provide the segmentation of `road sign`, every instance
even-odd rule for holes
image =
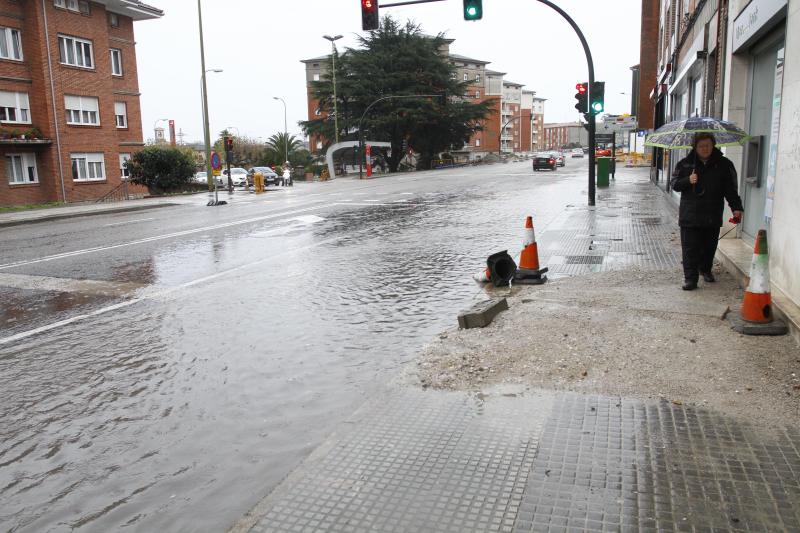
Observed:
[[[614,134],[612,133],[596,133],[595,138],[597,143],[610,143],[614,142]]]
[[[221,159],[218,153],[214,152],[212,152],[211,157],[211,165],[213,170],[219,172],[222,168],[222,164]],[[219,174],[214,174],[217,175]]]

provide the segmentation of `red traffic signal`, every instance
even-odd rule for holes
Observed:
[[[379,27],[379,7],[378,0],[361,0],[362,22],[362,29],[365,31],[377,30]]]
[[[580,112],[585,113],[589,111],[588,106],[588,83],[577,83],[576,86],[576,92],[574,96],[577,102],[574,107]]]
[[[224,140],[225,151],[230,152],[232,152],[234,148],[233,143],[233,138],[231,137],[225,137]]]

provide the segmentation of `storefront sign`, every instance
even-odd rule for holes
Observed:
[[[737,16],[734,22],[733,35],[733,52],[736,53],[744,46],[753,42],[755,38],[771,28],[777,21],[785,17],[785,10],[789,0],[752,0],[748,6]]]
[[[782,88],[784,64],[784,56],[785,48],[780,48],[777,53],[777,60],[776,64],[772,108],[770,143],[768,155],[768,166],[766,180],[766,195],[764,217],[766,222],[770,223],[772,216],[774,198],[775,182],[777,171],[777,161],[780,126],[781,103],[782,97]]]

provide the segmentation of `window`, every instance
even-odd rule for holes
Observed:
[[[59,42],[60,62],[64,64],[86,68],[94,68],[92,43],[90,41],[68,36],[59,36]]]
[[[79,11],[78,0],[54,0],[54,4],[55,6],[75,11]]]
[[[320,107],[317,107],[315,110],[315,116],[321,116],[322,112]]]
[[[68,124],[79,125],[100,125],[99,112],[99,103],[98,98],[92,97],[65,95],[66,120]]]
[[[315,81],[319,81],[320,79],[320,74],[316,73],[313,76],[313,80]]]
[[[19,123],[30,124],[29,102],[29,98],[27,93],[0,91],[0,123]]]
[[[115,102],[115,112],[116,128],[127,128],[128,126],[127,120],[126,103],[122,102]]]
[[[120,167],[121,177],[126,178],[130,177],[130,171],[126,168],[125,164],[131,157],[131,153],[120,153],[119,155]]]
[[[119,19],[119,15],[115,13],[110,12],[108,13],[109,25],[115,28],[120,26]]]
[[[466,73],[463,74],[463,79],[464,81],[468,81],[468,74]]]
[[[479,90],[475,92],[475,98],[478,99],[481,97],[481,93]]]
[[[117,76],[123,76],[122,61],[122,55],[121,50],[117,49],[110,49],[111,67],[112,75]]]
[[[480,147],[481,145],[481,141],[480,139],[476,139],[475,144],[476,147]]]
[[[85,153],[81,154],[71,154],[73,181],[93,181],[105,179],[104,166],[104,157],[102,153]]]
[[[54,0],[54,6],[67,9],[71,11],[79,12],[82,14],[88,15],[91,13],[91,9],[90,4],[88,0]]]
[[[10,184],[38,183],[38,175],[36,165],[36,156],[32,153],[25,153],[23,154],[10,154],[6,155],[6,163],[7,175]]]
[[[479,74],[477,74],[475,78],[475,82],[478,83],[481,81],[481,75]]]
[[[0,27],[0,58],[16,60],[22,60],[22,54],[20,34],[18,29]]]

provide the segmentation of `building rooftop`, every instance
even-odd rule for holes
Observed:
[[[503,83],[504,86],[523,87],[524,87],[524,84],[521,84],[507,80],[504,80]]]
[[[504,72],[495,71],[491,70],[487,70],[486,73],[487,76],[503,76],[507,74]]]
[[[491,63],[488,61],[486,61],[450,53],[448,57],[453,60],[463,62],[481,64],[485,65]]]
[[[130,17],[136,21],[160,18],[164,15],[164,11],[140,1],[141,0],[94,0],[97,2],[104,5],[108,11]]]
[[[321,56],[314,58],[307,59],[301,60],[299,61],[302,63],[322,62],[329,61],[331,56],[330,55]]]

